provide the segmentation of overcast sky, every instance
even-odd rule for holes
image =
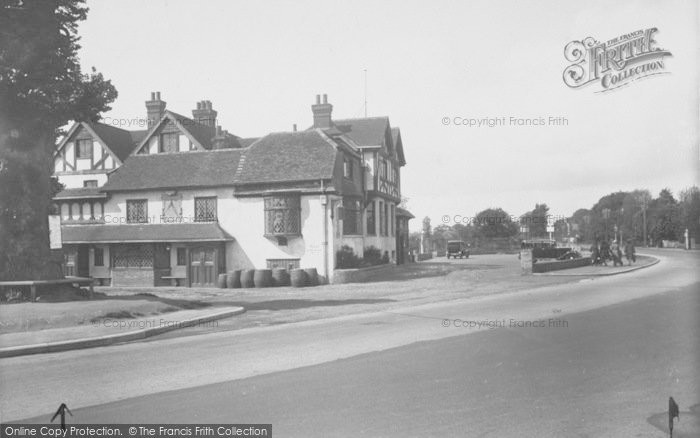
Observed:
[[[423,216],[430,216],[435,227],[444,215],[470,216],[488,207],[500,207],[517,216],[545,201],[553,214],[567,216],[580,207],[591,207],[601,196],[617,190],[648,188],[656,195],[664,186],[676,191],[697,183],[699,174],[698,127],[698,6],[696,1],[449,1],[225,1],[89,1],[90,13],[80,27],[82,68],[94,66],[115,84],[120,94],[107,117],[129,119],[146,116],[144,103],[152,91],[160,91],[169,109],[189,117],[198,100],[211,100],[223,128],[245,138],[312,125],[311,105],[316,94],[328,93],[335,118],[359,117],[364,114],[364,69],[367,73],[368,116],[389,116],[392,126],[401,127],[407,163],[402,170],[402,190],[415,217],[411,228],[418,229]],[[664,60],[668,74],[647,78],[612,92],[598,93],[599,85],[570,90],[562,81],[562,71],[570,64],[564,57],[564,45],[589,36],[605,41],[636,30],[657,27],[656,43],[674,55]],[[454,118],[510,117],[534,119],[565,116],[569,126],[473,127],[453,125]]]

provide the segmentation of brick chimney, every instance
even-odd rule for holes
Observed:
[[[333,106],[327,102],[327,94],[323,94],[323,102],[321,102],[321,96],[316,94],[316,103],[312,106],[312,110],[314,122],[313,127],[318,128],[326,129],[332,127],[332,121],[331,117],[332,111]]]
[[[194,121],[213,128],[216,127],[216,123],[217,111],[213,110],[211,101],[205,100],[197,103],[197,108],[192,111]]]
[[[151,99],[145,102],[147,111],[148,127],[150,128],[159,121],[162,117],[165,111],[166,106],[166,102],[161,100],[160,92],[151,92]]]

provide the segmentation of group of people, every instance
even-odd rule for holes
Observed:
[[[591,255],[591,262],[595,265],[602,265],[607,266],[607,262],[611,260],[615,266],[623,266],[623,252],[629,266],[636,261],[634,244],[631,239],[627,240],[623,247],[616,239],[611,242],[607,239],[602,239],[604,240],[594,242],[590,249]]]

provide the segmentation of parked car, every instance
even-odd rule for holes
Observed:
[[[469,258],[470,252],[468,244],[463,241],[453,240],[447,242],[447,246],[446,257],[449,259],[451,255],[454,258]]]

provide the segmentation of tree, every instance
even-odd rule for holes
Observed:
[[[700,241],[700,190],[697,186],[693,186],[680,191],[679,196],[679,208],[681,227],[683,234],[687,228],[691,238],[694,237],[696,241]]]
[[[446,250],[447,245],[447,241],[452,240],[458,240],[458,233],[449,226],[445,224],[442,224],[435,227],[432,232],[432,244],[434,249],[438,251]]]
[[[77,31],[78,23],[86,18],[88,9],[81,0],[3,0],[0,4],[0,189],[0,280],[60,278],[61,273],[52,268],[48,231],[48,216],[55,185],[51,180],[52,155],[61,127],[71,121],[96,121],[101,113],[110,110],[109,104],[116,99],[117,93],[112,84],[93,68],[89,76],[82,73],[77,55],[79,49]]]
[[[509,238],[515,236],[518,232],[518,225],[513,222],[510,215],[500,208],[489,208],[478,213],[475,218],[475,233],[477,237],[484,238]]]
[[[549,207],[544,203],[542,204],[536,204],[535,208],[521,217],[521,224],[526,225],[529,229],[529,233],[531,237],[545,237],[548,235],[547,228],[549,216]]]
[[[662,189],[657,199],[652,200],[649,210],[649,216],[650,236],[655,246],[660,244],[662,240],[680,240],[683,233],[680,221],[680,215],[678,203],[669,189]]]

